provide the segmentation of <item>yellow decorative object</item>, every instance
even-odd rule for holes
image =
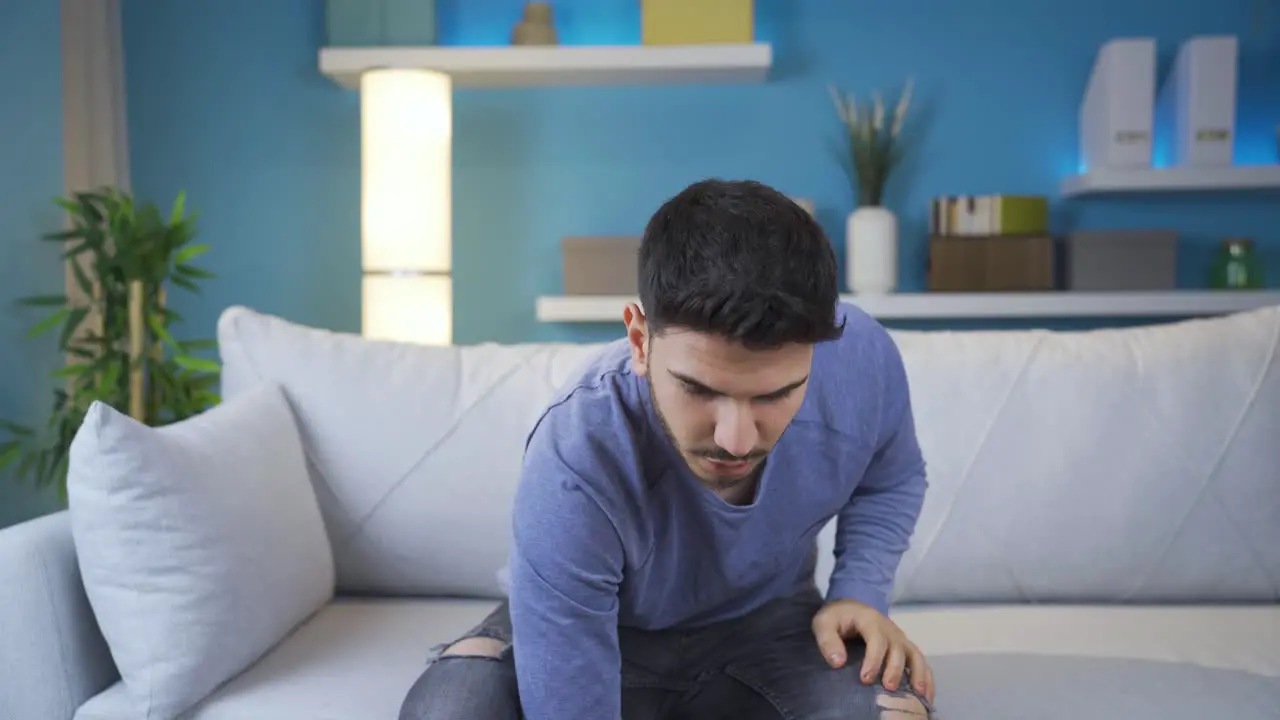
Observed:
[[[646,45],[691,45],[749,43],[754,42],[754,13],[753,0],[642,0],[642,43]]]

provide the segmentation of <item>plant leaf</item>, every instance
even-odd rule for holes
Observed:
[[[70,259],[96,247],[91,241],[87,240],[73,246],[61,253],[61,259]]]
[[[76,363],[69,364],[53,372],[52,377],[61,379],[64,378],[73,377],[81,375],[92,368],[92,364]]]
[[[204,357],[197,357],[194,355],[175,355],[173,361],[181,368],[189,370],[198,373],[220,373],[224,371],[219,364],[211,360],[205,360]]]
[[[51,448],[43,448],[37,454],[37,471],[36,469],[37,484],[42,486],[47,484],[50,479],[48,471],[52,453]]]
[[[35,459],[35,455],[31,453],[27,453],[22,456],[15,473],[19,480],[26,480],[30,473],[31,466]]]
[[[170,279],[174,284],[196,294],[200,294],[200,289],[194,282],[176,274]]]
[[[4,443],[0,443],[0,471],[13,464],[20,456],[22,451],[22,445],[17,441],[10,440]]]
[[[97,205],[104,204],[104,199],[100,194],[80,192],[75,194],[75,198],[76,204],[72,212],[85,218],[90,225],[96,225],[102,222],[104,218],[101,211]]]
[[[119,361],[113,361],[106,364],[99,379],[97,390],[97,395],[101,398],[106,398],[111,396],[113,390],[119,387],[120,380],[124,373],[124,364]]]
[[[75,331],[84,320],[88,313],[88,308],[82,307],[71,309],[59,339],[59,348],[65,351],[68,347],[71,338]]]
[[[188,245],[177,253],[174,262],[178,265],[186,264],[193,259],[207,252],[211,249],[209,245],[205,244]]]
[[[164,326],[164,321],[162,315],[158,313],[153,313],[148,315],[147,321],[149,326],[155,335],[160,338],[161,342],[176,350],[182,350],[179,344],[173,337]]]
[[[51,315],[34,326],[27,333],[27,338],[34,338],[50,330],[60,324],[70,316],[72,312],[72,308],[68,307],[62,307]]]
[[[11,421],[4,420],[0,420],[0,428],[15,436],[31,436],[34,432],[31,428]]]
[[[178,343],[179,348],[184,354],[188,354],[192,351],[207,349],[215,349],[218,341],[210,339],[202,339],[200,340],[183,340]]]
[[[175,267],[175,272],[180,275],[188,278],[211,279],[216,278],[216,275],[206,270],[195,266],[184,264],[180,264]]]
[[[67,298],[65,294],[58,294],[56,295],[45,295],[31,296],[19,299],[18,303],[25,306],[35,306],[39,307],[50,306],[61,306],[66,304]]]
[[[176,364],[183,368],[197,372],[220,373],[222,369],[218,363],[208,360],[189,355],[176,355],[173,359]]]
[[[68,503],[67,490],[67,479],[69,468],[69,452],[64,452],[58,456],[56,463],[52,472],[55,483],[56,482],[60,502],[65,509]]]
[[[185,213],[185,202],[186,198],[185,191],[180,191],[176,198],[170,214],[170,224],[174,224],[179,223]]]
[[[93,284],[88,277],[79,261],[72,260],[70,263],[72,267],[74,276],[78,286],[81,291],[87,297],[93,297],[94,293]]]
[[[46,233],[40,236],[42,240],[56,242],[63,242],[74,239],[83,239],[86,235],[88,229],[81,226],[66,230]]]

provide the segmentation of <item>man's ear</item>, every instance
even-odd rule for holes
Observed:
[[[630,348],[632,368],[637,375],[643,377],[648,375],[649,349],[649,331],[647,325],[647,320],[639,305],[635,303],[629,303],[624,310],[623,317],[626,328],[627,337]]]

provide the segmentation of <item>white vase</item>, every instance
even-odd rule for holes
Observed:
[[[846,226],[846,279],[850,292],[857,294],[884,294],[896,290],[898,271],[898,229],[896,216],[889,210],[878,206],[864,206],[856,209],[848,216]]]

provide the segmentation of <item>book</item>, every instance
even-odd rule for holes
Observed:
[[[931,201],[929,216],[929,231],[931,235],[959,236],[1025,235],[1047,234],[1049,230],[1049,205],[1047,197],[1031,195],[959,195],[955,196],[942,196]]]

